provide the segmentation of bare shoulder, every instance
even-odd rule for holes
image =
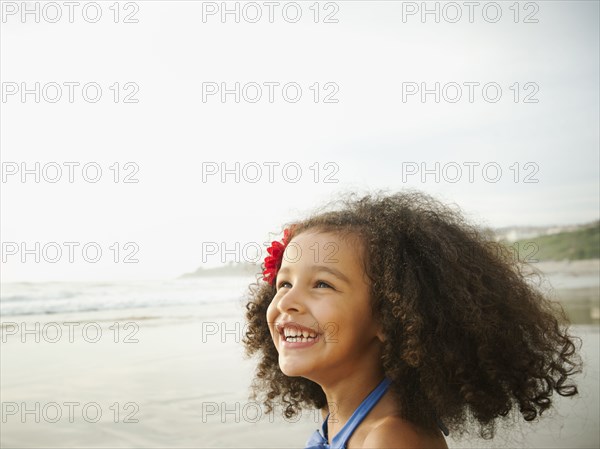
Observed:
[[[372,427],[366,436],[362,446],[363,448],[396,449],[448,449],[444,436],[441,432],[435,436],[426,434],[413,424],[405,420],[395,416],[388,416]]]

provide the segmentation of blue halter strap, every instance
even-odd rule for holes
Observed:
[[[349,438],[370,411],[386,392],[391,382],[389,378],[385,377],[380,383],[362,402],[354,412],[348,421],[338,433],[333,438],[330,445],[328,441],[327,421],[329,413],[323,422],[321,432],[317,429],[306,442],[305,449],[344,449]],[[439,427],[447,437],[449,434],[448,430],[440,421],[436,419]]]

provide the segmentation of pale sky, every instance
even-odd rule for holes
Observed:
[[[257,10],[248,6],[237,24],[231,14],[223,24],[218,13],[202,18],[202,12],[222,3],[150,1],[122,2],[117,24],[111,2],[101,2],[102,17],[92,24],[94,8],[76,9],[70,24],[66,5],[55,24],[56,10],[40,7],[40,24],[31,13],[23,24],[19,2],[2,2],[0,74],[3,96],[0,109],[2,171],[1,198],[2,281],[122,280],[172,278],[201,266],[203,242],[231,247],[270,240],[286,224],[343,192],[396,191],[410,186],[460,206],[473,221],[490,226],[572,224],[592,221],[599,217],[599,2],[543,1],[521,3],[517,24],[511,2],[500,2],[502,17],[494,24],[492,10],[476,9],[470,24],[467,7],[457,1],[463,16],[455,23],[448,23],[456,13],[442,1],[439,24],[433,16],[406,15],[414,3],[341,1],[320,3],[318,23],[314,23],[314,2],[298,2],[303,16],[292,24],[295,5],[280,1],[270,24],[265,2],[256,2],[263,15],[257,23],[248,23]],[[64,251],[57,263],[47,261],[56,254],[51,250],[36,264],[33,253],[22,263],[19,244],[31,249],[57,241]],[[41,174],[53,178],[56,165],[63,167],[63,177],[56,184],[11,172],[25,163],[32,170],[39,161]],[[204,163],[233,168],[240,163],[240,183],[229,174],[223,184],[218,174],[202,178]],[[232,93],[222,103],[219,94],[205,96],[212,86],[234,89],[236,81],[245,95],[236,103]],[[90,242],[104,250],[98,263],[85,262],[80,247]],[[84,100],[80,86],[97,82],[103,94],[96,104]],[[80,167],[88,163],[103,169],[98,183],[85,182]],[[440,82],[440,103],[430,96],[407,95],[414,86],[432,89]],[[285,99],[280,87],[288,83],[302,89],[302,96],[295,104]],[[137,263],[113,262],[116,241],[121,259],[137,247]],[[118,162],[121,178],[137,169],[137,183],[112,182]],[[40,83],[40,103],[32,93],[21,99],[21,88],[34,89]],[[207,266],[220,265],[223,254],[205,256]],[[77,242],[73,264],[63,242]],[[438,163],[440,180],[430,173],[422,183],[420,168],[435,171]],[[243,178],[256,176],[256,166],[263,168],[261,180],[252,184]],[[76,163],[73,183],[69,183],[66,162]],[[302,169],[298,183],[287,182],[284,176],[295,176],[294,166]],[[55,84],[61,86],[62,98],[54,103]],[[274,183],[268,180],[268,163],[274,167]],[[253,103],[257,85],[263,90],[261,99]],[[457,85],[463,90],[461,99],[453,103]],[[274,86],[274,102],[268,102],[269,85]],[[74,102],[69,103],[69,82],[74,88]],[[497,103],[493,101],[496,85],[502,90]],[[138,103],[123,103],[127,94]],[[473,102],[469,102],[469,85],[473,86]],[[337,183],[323,182],[328,173]],[[338,103],[324,103],[327,94]],[[338,23],[322,23],[327,16]],[[121,23],[128,17],[138,23]]]

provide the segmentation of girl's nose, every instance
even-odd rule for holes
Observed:
[[[280,312],[287,313],[291,311],[300,312],[302,311],[304,307],[302,302],[302,298],[298,287],[294,286],[285,293],[280,299],[277,306]]]

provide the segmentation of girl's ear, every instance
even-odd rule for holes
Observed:
[[[377,329],[376,337],[382,342],[384,342],[386,341],[386,337],[384,332],[383,330],[383,326],[380,324]]]

